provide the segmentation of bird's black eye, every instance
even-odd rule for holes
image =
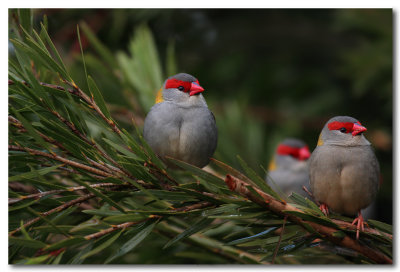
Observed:
[[[183,92],[184,88],[183,86],[179,86],[178,88],[181,92],[182,90]]]
[[[345,133],[347,132],[346,128],[342,127],[341,129],[340,127],[340,132]]]

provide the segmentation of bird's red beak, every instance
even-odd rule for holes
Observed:
[[[196,94],[200,93],[204,91],[204,87],[203,89],[198,83],[194,82],[191,83],[191,84],[189,95],[192,96]]]
[[[299,160],[307,160],[310,156],[311,154],[308,147],[306,146],[302,147],[299,151]]]
[[[360,124],[358,123],[354,123],[352,130],[352,135],[354,136],[358,135],[363,132],[367,130],[367,128],[366,128]]]

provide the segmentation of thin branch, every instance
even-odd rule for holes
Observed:
[[[66,148],[60,143],[53,139],[45,135],[39,131],[36,131],[39,135],[41,137],[47,142],[48,142],[56,146],[62,150],[68,152]],[[27,131],[23,125],[19,120],[12,116],[8,116],[8,120],[10,124],[18,128],[20,132],[27,132]]]
[[[282,237],[284,232],[285,224],[287,220],[287,216],[285,216],[281,230],[279,237],[279,239],[275,249],[273,255],[271,263],[274,264],[275,260],[276,257],[281,243]]]
[[[66,189],[62,189],[46,191],[44,192],[32,194],[24,196],[21,196],[17,198],[10,198],[9,197],[8,204],[14,204],[18,202],[26,199],[37,198],[41,198],[45,196],[53,194],[57,194],[65,192],[74,192],[80,190],[86,190],[88,189],[84,186],[78,186],[74,187],[70,187]],[[121,187],[134,187],[130,184],[125,184],[105,183],[97,183],[99,184],[94,184],[88,185],[92,188],[102,188],[104,187],[108,188],[113,189]]]
[[[33,155],[46,157],[55,160],[62,162],[73,167],[82,169],[95,174],[98,175],[106,177],[111,177],[114,176],[110,174],[101,170],[88,166],[84,164],[69,160],[63,157],[59,156],[55,154],[46,153],[41,151],[25,147],[22,147],[13,145],[9,145],[8,148],[9,150],[18,151],[22,151],[27,152]]]
[[[98,232],[88,235],[84,236],[85,239],[88,240],[96,239],[105,235],[112,232],[117,231],[115,230],[125,229],[131,226],[136,225],[140,223],[144,222],[150,219],[150,218],[159,217],[155,215],[153,215],[143,220],[142,220],[134,222],[126,222],[118,225],[114,225],[110,228],[102,230]]]
[[[74,169],[66,167],[62,167],[62,166],[57,169],[65,171],[67,172],[76,174],[80,174],[80,172]],[[108,177],[106,177],[93,174],[88,174],[92,177],[97,180],[102,180],[106,178]],[[53,165],[47,164],[41,164],[48,167]]]
[[[212,206],[216,204],[214,204],[210,202],[204,201],[191,205],[182,207],[174,209],[174,211],[180,212],[183,211],[185,212],[197,209],[201,209],[207,207],[208,207]]]
[[[377,263],[392,263],[392,260],[380,252],[361,244],[347,235],[341,236],[335,235],[339,230],[334,228],[325,226],[314,222],[304,220],[294,215],[285,213],[285,211],[294,211],[304,213],[304,212],[290,205],[290,204],[279,201],[270,195],[256,188],[252,188],[264,199],[260,199],[248,190],[246,186],[251,186],[243,181],[228,174],[225,179],[226,183],[231,190],[237,192],[248,199],[257,204],[268,209],[273,212],[283,217],[286,216],[292,222],[304,227],[307,231],[306,224],[319,233],[326,239],[340,246],[352,249],[364,255]]]
[[[95,197],[95,195],[91,193],[89,194],[88,194],[70,201],[63,204],[46,212],[40,213],[42,217],[46,217],[54,213],[67,209],[67,208],[83,202],[94,197]],[[30,220],[24,224],[23,228],[27,228],[41,219],[41,217],[36,217],[36,218]],[[18,228],[14,230],[9,233],[9,236],[13,236],[14,234],[18,232],[22,229],[22,227],[18,227]]]

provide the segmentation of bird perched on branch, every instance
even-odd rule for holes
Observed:
[[[180,73],[170,77],[164,82],[163,86],[158,92],[156,98],[156,103],[150,110],[144,122],[144,138],[152,149],[157,154],[162,158],[169,156],[189,163],[201,168],[207,165],[217,146],[217,130],[215,118],[213,114],[208,108],[207,104],[202,94],[204,90],[200,85],[198,80],[191,75],[184,73]]]
[[[319,202],[321,211],[328,215],[330,209],[335,212],[352,216],[358,213],[358,215],[352,224],[357,224],[357,240],[359,237],[359,231],[364,229],[364,220],[360,210],[368,206],[375,198],[378,190],[380,173],[379,164],[369,142],[362,133],[367,130],[359,121],[354,118],[347,116],[337,116],[329,120],[323,128],[320,134],[317,146],[311,155],[309,163],[310,184],[315,200]]]
[[[301,140],[292,138],[287,138],[278,145],[275,151],[273,158],[270,162],[266,179],[272,189],[276,191],[281,191],[288,196],[293,192],[306,197],[310,196],[301,188],[304,186],[308,187],[309,182],[309,178],[307,161],[310,156],[310,152],[306,143]]]

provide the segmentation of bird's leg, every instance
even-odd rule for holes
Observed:
[[[358,212],[358,217],[357,217],[353,220],[352,225],[356,224],[357,228],[356,234],[356,238],[358,241],[359,237],[360,228],[363,232],[364,230],[364,223],[365,225],[363,217],[360,210],[359,212]]]
[[[319,205],[319,207],[322,212],[323,212],[325,216],[328,216],[329,214],[329,209],[327,205],[323,203]]]

